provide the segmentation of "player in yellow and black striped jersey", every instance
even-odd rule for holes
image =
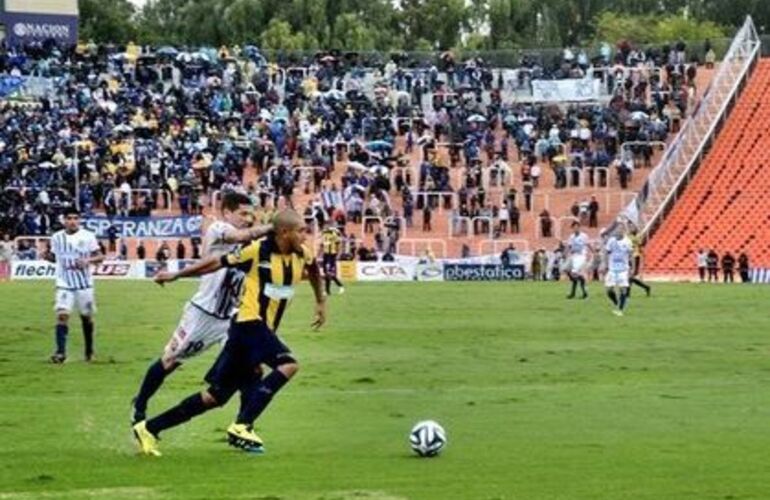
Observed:
[[[345,293],[344,286],[337,276],[337,259],[341,248],[342,240],[341,234],[337,228],[330,224],[322,231],[321,240],[321,250],[326,294],[331,295],[331,283],[334,282],[339,288],[339,294]]]
[[[162,431],[180,424],[214,407],[224,405],[237,390],[241,392],[241,406],[236,422],[226,430],[230,444],[246,451],[260,453],[264,451],[261,440],[253,431],[253,422],[262,413],[274,396],[296,373],[298,365],[290,350],[276,335],[285,311],[294,295],[294,287],[306,275],[314,290],[316,301],[315,317],[312,327],[318,329],[325,321],[325,298],[322,288],[319,268],[311,252],[304,244],[306,230],[304,220],[293,210],[285,210],[277,214],[273,223],[274,231],[237,251],[203,260],[176,273],[177,277],[196,276],[213,272],[223,267],[239,267],[246,273],[238,312],[231,325],[226,344],[206,377],[209,387],[201,393],[196,393],[161,415],[134,425],[134,433],[144,454],[158,455],[157,436]],[[271,373],[262,380],[262,364],[271,367]]]
[[[632,259],[633,257],[632,268],[632,274],[628,285],[636,285],[644,290],[649,297],[651,293],[651,286],[645,283],[639,278],[641,271],[643,256],[643,241],[636,228],[632,227],[629,232],[629,238],[633,247]],[[631,289],[629,286],[629,296]]]

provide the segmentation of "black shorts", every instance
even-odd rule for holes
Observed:
[[[337,256],[333,254],[323,254],[323,265],[324,273],[328,275],[332,276],[336,275],[337,267]]]
[[[290,350],[264,322],[260,321],[237,322],[233,321],[230,327],[226,344],[205,377],[206,382],[222,389],[236,389],[252,380],[260,364],[268,364],[272,369],[285,362],[295,362]]]

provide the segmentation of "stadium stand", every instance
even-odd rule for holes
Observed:
[[[592,236],[611,221],[642,183],[669,139],[694,107],[712,72],[684,61],[683,53],[621,49],[613,59],[566,55],[553,67],[526,60],[517,68],[493,68],[479,60],[455,61],[449,53],[432,62],[380,61],[375,67],[326,53],[301,63],[268,63],[254,46],[185,52],[169,46],[152,51],[129,45],[122,49],[85,45],[70,55],[42,47],[28,53],[4,53],[0,59],[3,70],[18,75],[34,74],[57,79],[55,95],[45,94],[32,107],[2,104],[0,179],[4,190],[2,232],[42,238],[57,227],[57,214],[67,204],[78,204],[85,213],[116,215],[167,215],[207,213],[223,190],[238,189],[248,192],[267,213],[289,203],[319,225],[331,219],[343,226],[354,244],[386,253],[418,254],[429,246],[440,257],[496,253],[511,242],[523,251],[557,247],[567,225],[576,217],[592,224]],[[531,80],[577,78],[592,75],[599,88],[595,101],[576,105],[535,102]],[[519,232],[511,232],[512,219],[519,210]],[[127,254],[135,257],[138,241],[130,241]],[[156,242],[145,242],[147,255],[154,255]]]
[[[770,268],[770,198],[766,195],[770,190],[770,175],[766,170],[770,159],[770,105],[767,96],[770,91],[770,60],[760,60],[711,149],[658,231],[653,234],[647,252],[647,269],[654,274],[694,275],[695,257],[699,249],[713,249],[720,255],[729,251],[737,255],[745,252],[751,260],[752,267]]]

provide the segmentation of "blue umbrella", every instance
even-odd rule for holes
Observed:
[[[393,149],[393,144],[389,142],[382,140],[377,140],[366,143],[366,148],[372,151],[389,151]]]
[[[157,50],[156,53],[158,55],[173,57],[177,57],[176,56],[179,52],[176,48],[169,46],[164,46]]]

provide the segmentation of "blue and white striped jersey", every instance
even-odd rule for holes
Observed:
[[[93,252],[100,250],[95,234],[90,231],[81,228],[77,232],[69,234],[64,230],[57,231],[51,238],[51,249],[56,258],[56,288],[79,290],[93,287],[93,280],[90,267],[80,268],[77,264],[79,260],[89,258]]]

